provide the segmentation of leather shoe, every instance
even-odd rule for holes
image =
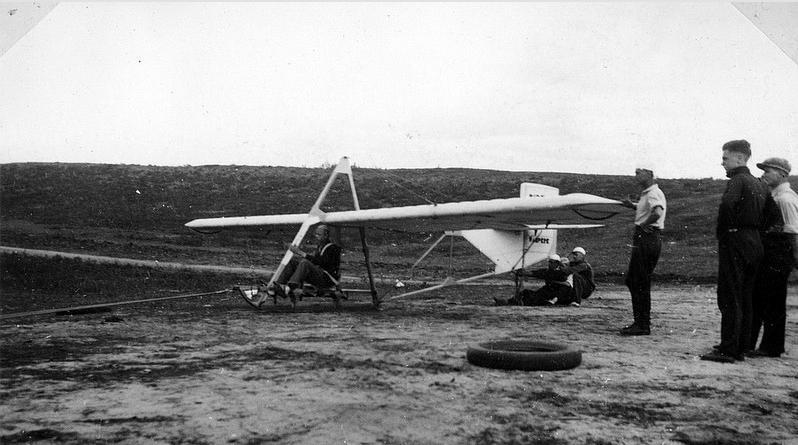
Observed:
[[[268,289],[267,287],[267,292],[271,295],[275,295],[280,297],[284,299],[288,297],[286,290],[283,284],[277,283],[273,283]]]
[[[751,357],[753,356],[753,351],[748,350],[750,351],[744,351],[744,352],[740,354],[732,355],[733,358],[738,361],[744,361],[746,356]],[[721,344],[717,344],[712,346],[713,352],[717,352],[721,351]]]
[[[711,361],[723,363],[733,363],[738,360],[733,356],[720,351],[715,351],[708,353],[701,356],[701,360]]]
[[[650,335],[650,328],[645,327],[641,327],[635,324],[625,327],[620,330],[620,334],[626,336],[631,336]]]
[[[747,355],[751,357],[768,357],[777,358],[781,356],[781,354],[779,353],[775,353],[767,351],[760,349],[758,349],[753,351],[749,351]]]

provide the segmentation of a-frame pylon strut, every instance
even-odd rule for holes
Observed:
[[[323,223],[325,214],[321,209],[321,205],[325,202],[327,196],[333,184],[339,175],[347,175],[354,205],[355,210],[360,210],[360,206],[354,182],[350,163],[348,157],[342,157],[333,170],[324,188],[308,213],[307,217],[292,241],[292,246],[299,246],[310,227],[316,224]],[[380,300],[375,286],[366,237],[365,227],[360,226],[359,231],[369,282],[369,289],[372,296],[372,301],[375,307],[379,306]],[[289,248],[284,255],[277,269],[269,281],[269,287],[278,279],[291,260],[294,254]]]

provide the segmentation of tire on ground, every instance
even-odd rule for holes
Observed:
[[[559,343],[523,340],[502,340],[482,343],[469,347],[467,351],[467,359],[469,363],[479,366],[498,369],[535,371],[540,370],[550,371],[571,369],[581,364],[581,352]]]

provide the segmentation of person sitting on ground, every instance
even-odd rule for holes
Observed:
[[[556,254],[552,254],[548,260],[548,267],[544,269],[540,269],[528,272],[521,270],[515,271],[519,275],[527,277],[541,278],[545,280],[545,285],[536,290],[524,289],[516,296],[507,300],[494,298],[496,306],[510,305],[529,306],[557,305],[568,305],[575,301],[572,281],[568,281],[571,274],[565,270],[560,256]]]
[[[567,284],[571,287],[571,291],[567,296],[567,298],[559,297],[555,304],[564,305],[569,304],[578,308],[581,304],[582,295],[585,287],[584,279],[578,274],[573,272],[570,268],[570,261],[569,256],[561,257],[562,270],[566,272],[568,275],[566,279]]]
[[[570,259],[571,255],[568,256],[560,260],[564,271],[569,274],[566,280],[571,288],[571,293],[566,297],[568,298],[559,297],[555,304],[564,305],[568,304],[579,308],[583,299],[588,298],[590,294],[587,292],[592,292],[591,287],[583,276],[581,275],[572,268],[572,263]],[[577,266],[576,270],[581,270],[581,268]]]
[[[325,225],[319,225],[314,232],[314,236],[316,243],[316,249],[310,255],[293,244],[288,248],[295,254],[280,276],[267,290],[268,295],[278,295],[285,298],[290,295],[293,299],[300,296],[302,292],[302,288],[305,283],[310,284],[318,288],[327,288],[335,286],[340,277],[340,269],[341,248],[330,240],[330,229]]]
[[[575,275],[574,283],[574,288],[576,295],[578,301],[589,298],[596,288],[592,266],[585,260],[586,252],[584,248],[580,247],[576,247],[567,257],[570,261],[567,270]]]

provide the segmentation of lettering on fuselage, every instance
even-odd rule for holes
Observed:
[[[550,244],[550,238],[538,237],[529,236],[529,242],[535,244],[533,243],[546,244]]]

